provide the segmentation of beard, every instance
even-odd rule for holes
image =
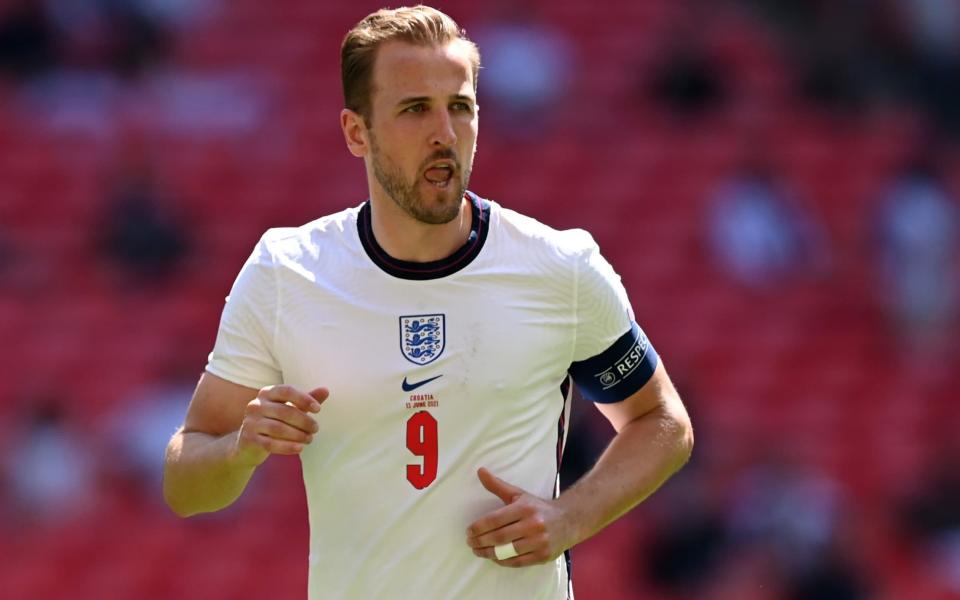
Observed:
[[[421,223],[437,225],[452,222],[460,213],[461,203],[468,185],[472,165],[462,168],[453,150],[449,149],[435,152],[423,162],[414,175],[412,181],[407,180],[399,167],[383,154],[371,132],[371,147],[374,176],[389,197],[407,214]],[[446,188],[437,188],[421,177],[424,168],[432,161],[451,159],[457,167],[448,183]],[[425,185],[431,190],[426,194],[422,193],[421,185]]]

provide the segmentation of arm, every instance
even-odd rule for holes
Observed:
[[[575,525],[574,544],[589,538],[647,498],[686,463],[693,449],[693,429],[685,409],[661,362],[648,383],[636,393],[617,404],[595,404],[618,432],[592,469],[557,500],[569,515],[568,520]]]
[[[163,487],[164,499],[175,513],[184,517],[199,513],[216,511],[230,505],[240,496],[257,466],[271,454],[299,454],[317,430],[317,423],[307,412],[317,413],[328,392],[321,388],[305,394],[289,386],[272,386],[257,390],[238,385],[208,373],[204,373],[192,398],[183,427],[174,434],[165,452]]]
[[[484,469],[480,470],[479,477],[486,488],[500,497],[506,505],[474,522],[468,529],[468,542],[477,556],[495,559],[494,546],[513,542],[519,556],[496,562],[504,566],[518,567],[552,561],[567,549],[595,534],[638,504],[652,493],[684,464],[692,451],[693,435],[688,415],[661,362],[652,377],[640,390],[621,402],[613,404],[596,404],[618,432],[592,470],[554,501],[538,498],[497,478]]]

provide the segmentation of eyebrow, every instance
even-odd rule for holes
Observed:
[[[418,96],[416,97],[410,97],[404,98],[397,102],[397,106],[419,103],[423,102],[428,103],[433,99],[426,96]],[[458,94],[450,97],[451,100],[461,101],[465,101],[473,104],[475,101],[473,97],[461,94]]]

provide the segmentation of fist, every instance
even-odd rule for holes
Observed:
[[[487,514],[470,524],[467,530],[467,542],[476,556],[492,560],[499,565],[507,567],[522,567],[546,563],[554,560],[575,543],[569,517],[559,505],[553,501],[540,498],[495,476],[484,468],[480,468],[477,475],[485,489],[500,498],[504,506]],[[510,547],[509,554],[499,555],[497,547],[504,549]]]
[[[293,455],[300,454],[305,446],[311,442],[319,427],[312,414],[318,413],[323,402],[330,395],[326,388],[318,388],[306,393],[288,385],[277,385],[263,388],[259,391],[257,397],[247,404],[237,438],[236,451],[238,462],[250,466],[258,466],[271,454]]]

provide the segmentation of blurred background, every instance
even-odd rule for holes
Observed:
[[[960,173],[960,4],[952,0],[540,0],[523,3],[450,1],[442,5],[480,45],[485,67],[480,77],[481,133],[471,189],[559,228],[586,227],[623,278],[640,322],[657,346],[692,413],[698,440],[692,462],[647,503],[572,552],[577,599],[926,600],[960,598],[960,352],[956,339]],[[298,461],[276,457],[263,466],[238,504],[216,515],[178,521],[161,502],[162,449],[179,422],[214,340],[223,298],[258,236],[268,227],[296,225],[365,200],[363,166],[346,152],[339,129],[339,44],[346,30],[380,4],[307,0],[6,0],[0,3],[0,560],[0,594],[5,598],[300,598],[305,594],[307,521]],[[577,404],[562,477],[570,483],[591,464],[612,432],[587,402]]]

